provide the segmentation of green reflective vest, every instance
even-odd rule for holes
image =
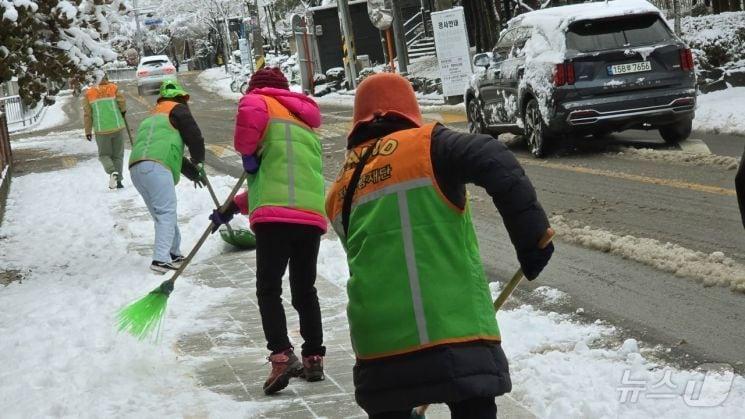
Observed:
[[[270,119],[257,154],[260,161],[258,172],[248,177],[249,195],[249,214],[262,206],[276,206],[306,210],[325,216],[324,203],[324,187],[322,152],[320,142],[316,133],[291,113],[274,98],[264,96]]]
[[[171,125],[169,117],[171,110],[179,103],[171,101],[161,101],[155,108],[151,116],[142,121],[138,129],[136,139],[129,160],[129,167],[138,162],[146,160],[159,162],[171,170],[175,185],[179,182],[184,150],[184,143],[178,130]]]
[[[359,359],[372,359],[412,352],[439,345],[480,340],[499,341],[500,335],[469,209],[459,209],[447,200],[438,188],[430,160],[431,125],[397,132],[379,140],[363,171],[355,193],[346,237],[341,226],[343,198],[355,167],[369,143],[351,150],[341,174],[330,190],[325,207],[345,247],[351,275],[347,285],[349,300],[347,311],[353,347]]]
[[[116,98],[117,85],[110,83],[89,88],[86,92],[86,98],[91,107],[91,115],[94,132],[98,134],[107,134],[119,131],[125,127],[124,119],[119,108]]]

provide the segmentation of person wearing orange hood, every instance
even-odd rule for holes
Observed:
[[[408,419],[416,406],[446,402],[454,419],[496,418],[495,397],[511,391],[508,363],[500,344],[501,339],[469,209],[465,184],[483,186],[501,215],[526,277],[534,280],[549,261],[554,245],[540,249],[538,244],[550,227],[533,187],[512,152],[491,136],[456,132],[436,123],[424,123],[410,82],[398,75],[386,72],[368,77],[357,88],[354,106],[354,126],[348,137],[346,162],[327,194],[326,211],[346,250],[350,276],[347,286],[349,301],[347,310],[352,344],[356,357],[353,375],[356,402],[374,419]]]
[[[211,218],[216,225],[227,223],[237,211],[247,215],[256,238],[256,293],[272,369],[264,385],[264,392],[268,395],[278,392],[287,386],[291,377],[301,377],[309,381],[324,380],[323,363],[326,349],[324,345],[320,307],[315,286],[317,260],[321,235],[326,232],[327,226],[324,208],[324,181],[322,169],[322,153],[319,138],[314,129],[320,127],[321,115],[318,106],[312,99],[302,94],[289,91],[288,81],[278,68],[264,68],[251,76],[247,92],[239,102],[234,138],[234,147],[242,156],[244,170],[249,173],[248,184],[250,193],[240,193],[226,210],[214,212]],[[302,362],[296,355],[287,333],[286,319],[282,301],[282,278],[288,266],[293,308],[299,313],[300,333],[304,341],[302,348]]]

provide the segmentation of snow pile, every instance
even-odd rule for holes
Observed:
[[[231,75],[225,73],[224,67],[215,67],[202,71],[197,78],[199,86],[208,91],[215,93],[224,98],[237,101],[243,96],[240,92],[233,92],[230,87],[232,80],[233,80]]]
[[[666,162],[679,163],[696,166],[717,166],[729,170],[737,169],[740,159],[735,157],[710,154],[696,153],[683,151],[661,150],[645,148],[621,147],[621,151],[617,153],[618,156],[629,157],[646,160]]]
[[[85,152],[89,158],[68,169],[14,177],[4,221],[0,230],[2,270],[21,270],[23,283],[14,282],[0,290],[0,352],[3,358],[3,378],[0,382],[4,415],[11,417],[69,417],[73,416],[134,417],[180,417],[184,416],[237,417],[251,416],[256,405],[221,396],[199,387],[170,345],[153,345],[115,332],[115,315],[118,309],[154,288],[165,278],[148,272],[153,227],[143,203],[135,189],[129,185],[123,190],[109,191],[106,185],[106,176],[95,157],[95,145],[82,140],[82,131],[14,142],[14,147],[42,146],[64,156],[77,156]],[[231,288],[213,288],[197,285],[187,276],[180,278],[172,295],[163,328],[163,342],[173,342],[184,332],[194,333],[212,326],[202,314],[231,294]],[[207,225],[206,217],[212,205],[206,191],[195,191],[190,182],[184,181],[178,187],[180,221],[185,252]],[[220,196],[225,196],[234,179],[215,176],[213,182]],[[208,241],[206,251],[199,254],[200,260],[214,253],[224,244],[214,237]],[[146,255],[137,254],[136,249],[143,249]]]
[[[65,124],[69,121],[69,118],[63,110],[63,108],[73,101],[73,96],[68,92],[64,95],[58,95],[54,104],[50,106],[45,106],[39,118],[34,125],[24,127],[17,124],[11,132],[16,132],[20,131],[25,132],[33,132],[55,128]]]
[[[696,115],[693,121],[693,128],[696,130],[720,133],[737,134],[741,134],[745,133],[745,101],[745,87],[735,87],[724,90],[713,92],[703,95],[698,95],[697,102]]]
[[[644,264],[680,277],[688,277],[702,282],[704,286],[728,286],[734,291],[745,292],[745,267],[736,263],[721,252],[714,252],[707,254],[689,249],[669,242],[663,243],[655,239],[643,238],[637,238],[629,235],[621,236],[604,230],[594,229],[589,226],[582,226],[578,221],[568,221],[561,214],[550,217],[551,224],[562,241],[609,253]]]
[[[533,292],[543,297],[546,302],[550,304],[557,304],[565,301],[569,299],[568,294],[555,288],[550,287],[546,286],[538,286]]]

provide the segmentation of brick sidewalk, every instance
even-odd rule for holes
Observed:
[[[278,394],[268,397],[263,394],[262,385],[270,369],[266,359],[267,353],[255,293],[255,253],[251,251],[228,251],[194,267],[189,275],[201,284],[212,287],[230,287],[236,290],[224,304],[209,311],[217,327],[207,332],[183,336],[176,345],[179,352],[185,356],[211,358],[198,366],[195,373],[198,382],[215,392],[226,394],[238,400],[268,402],[260,417],[271,418],[358,418],[366,416],[354,401],[352,378],[354,359],[349,340],[345,309],[347,299],[343,287],[319,276],[317,286],[324,322],[325,343],[327,347],[326,368],[326,380],[318,383],[308,383],[300,379],[293,379],[289,387]],[[499,417],[532,418],[531,414],[508,397],[499,397]],[[302,343],[299,331],[297,314],[287,301],[285,305],[291,341],[298,346]],[[428,418],[441,418],[450,417],[445,406],[433,406],[428,412]],[[290,294],[288,281],[284,281],[284,296],[288,299]]]

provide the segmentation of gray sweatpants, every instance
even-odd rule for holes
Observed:
[[[113,172],[117,172],[121,177],[123,166],[124,138],[124,129],[111,134],[97,134],[95,135],[98,151],[99,159],[107,174],[111,174]]]

